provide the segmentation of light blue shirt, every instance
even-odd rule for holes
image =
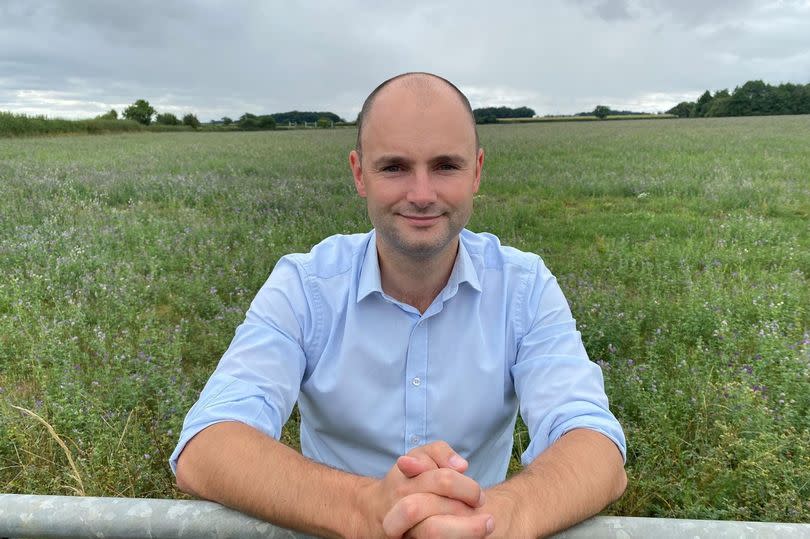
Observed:
[[[609,410],[600,367],[589,360],[568,305],[553,275],[536,255],[501,246],[496,236],[464,230],[450,280],[424,313],[383,293],[374,233],[329,237],[307,253],[282,257],[252,303],[229,348],[186,417],[178,445],[169,460],[173,471],[183,446],[202,429],[222,421],[241,421],[277,439],[297,400],[301,417],[301,451],[306,457],[338,469],[370,477],[383,477],[399,456],[420,445],[443,439],[470,462],[467,474],[487,488],[504,480],[512,451],[514,426],[518,407],[532,437],[521,458],[526,465],[569,430],[586,427],[610,437],[625,457],[625,439],[621,427]]]

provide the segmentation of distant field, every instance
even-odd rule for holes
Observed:
[[[810,522],[810,117],[775,117],[654,122],[538,123],[482,127],[481,138],[486,150],[485,175],[470,229],[497,233],[504,243],[539,253],[562,283],[592,359],[602,365],[613,410],[626,428],[629,449],[627,494],[608,511],[628,515]],[[186,412],[228,344],[252,298],[281,254],[305,250],[327,235],[368,230],[363,203],[354,194],[345,156],[354,143],[354,129],[280,132],[131,134],[0,140],[0,492],[156,497],[180,497],[166,464]],[[42,422],[12,406],[29,409],[51,425],[69,448],[74,467]],[[517,427],[516,455],[527,442],[524,429]],[[295,445],[295,424],[290,425],[284,439]]]
[[[555,122],[570,122],[593,121],[604,121],[595,116],[542,116],[544,117],[520,118],[500,118],[497,123],[503,123],[507,124],[514,123],[532,123]],[[669,114],[634,114],[630,115],[608,115],[604,120],[614,121],[619,120],[638,120],[661,119],[677,119],[677,116]]]

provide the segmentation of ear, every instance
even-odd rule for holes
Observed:
[[[473,193],[477,193],[480,186],[481,175],[484,162],[484,152],[483,148],[479,148],[476,160],[476,167],[475,178],[473,186]]]
[[[367,196],[362,174],[361,158],[359,153],[355,150],[352,150],[349,155],[349,162],[352,172],[356,189],[359,196],[363,198]]]

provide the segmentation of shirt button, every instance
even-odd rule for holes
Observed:
[[[418,377],[416,377],[412,379],[412,384],[417,387],[421,385],[421,379]]]
[[[415,435],[412,435],[410,439],[411,444],[415,446],[419,444],[420,440],[419,436]]]

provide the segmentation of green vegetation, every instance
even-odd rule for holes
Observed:
[[[197,117],[193,113],[189,113],[184,116],[182,121],[183,125],[190,127],[193,129],[200,129],[201,124]]]
[[[803,85],[790,83],[786,83],[775,86],[767,84],[760,80],[747,82],[730,93],[727,89],[719,90],[713,95],[707,90],[700,96],[696,102],[682,102],[666,112],[682,117],[718,117],[741,116],[782,115],[810,114],[810,84]]]
[[[181,125],[181,121],[175,114],[166,112],[168,113],[161,113],[156,116],[155,120],[156,124],[173,126]]]
[[[606,119],[611,113],[610,107],[603,105],[597,105],[592,113],[592,115],[601,120]]]
[[[498,124],[521,123],[573,122],[585,122],[599,120],[640,120],[663,119],[673,119],[678,117],[670,114],[648,114],[611,111],[610,115],[604,118],[599,118],[592,112],[573,115],[535,117],[531,118],[509,118],[496,120]]]
[[[246,113],[241,116],[237,122],[237,125],[239,129],[247,131],[264,130],[272,130],[276,128],[276,120],[270,115],[257,116],[250,113]]]
[[[533,109],[526,107],[513,108],[503,106],[499,107],[491,107],[479,108],[472,110],[477,124],[487,124],[496,123],[501,119],[531,118],[535,116],[535,112]]]
[[[592,359],[602,366],[612,407],[628,433],[628,491],[608,512],[627,515],[810,522],[810,229],[810,190],[810,128],[805,117],[771,117],[662,122],[537,123],[480,127],[486,158],[484,178],[470,229],[495,233],[507,244],[539,253],[562,283]],[[0,139],[0,492],[179,497],[166,465],[185,415],[231,339],[253,297],[280,255],[305,251],[328,234],[367,231],[369,224],[346,167],[346,153],[354,146],[354,129],[181,134]],[[54,428],[74,462],[40,421],[14,406],[33,411]],[[285,428],[284,441],[297,445],[295,420]],[[525,429],[518,425],[515,455],[527,444]]]
[[[270,115],[278,125],[301,124],[316,124],[319,120],[324,119],[335,123],[344,122],[342,118],[331,112],[318,112],[296,111],[288,111],[290,112],[275,113]]]
[[[108,117],[108,113],[96,119],[88,120],[71,120],[47,118],[43,116],[30,116],[22,114],[16,114],[0,111],[0,137],[31,136],[69,134],[98,134],[122,132],[134,132],[142,130],[143,126],[134,120],[116,120]]]
[[[157,112],[149,103],[148,101],[142,99],[138,99],[131,105],[124,110],[123,115],[126,119],[137,121],[137,122],[148,126],[152,122],[152,118]]]

